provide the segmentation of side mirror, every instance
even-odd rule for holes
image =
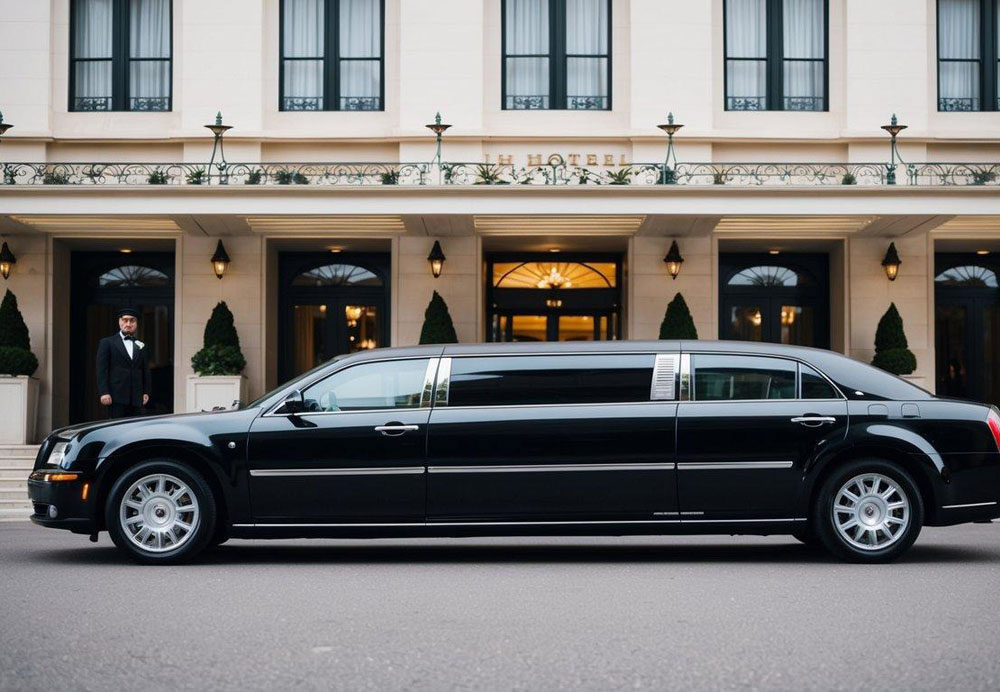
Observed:
[[[305,410],[304,398],[302,392],[296,389],[289,393],[283,401],[277,412],[292,415],[299,413]]]

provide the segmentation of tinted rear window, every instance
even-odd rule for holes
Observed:
[[[796,362],[776,358],[729,355],[706,355],[699,354],[692,356],[696,401],[714,400],[794,399],[796,395]]]
[[[649,401],[654,359],[654,354],[502,356],[498,357],[456,357],[452,360],[448,402],[450,406],[606,403]]]

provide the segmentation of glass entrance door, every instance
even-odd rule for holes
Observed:
[[[173,360],[174,252],[138,252],[127,254],[116,252],[72,252],[71,260],[70,326],[74,339],[70,360],[70,400],[69,421],[73,423],[104,419],[109,411],[99,403],[95,366],[98,341],[118,331],[117,311],[124,307],[135,307],[140,313],[137,336],[146,345],[152,384],[152,394],[146,412],[153,415],[173,412]]]
[[[779,256],[737,253],[720,255],[720,318],[719,333],[723,339],[754,341],[829,348],[829,303],[827,284],[827,257],[823,255],[790,254]]]
[[[551,341],[589,341],[610,340],[614,338],[612,327],[614,323],[613,315],[608,312],[582,315],[553,312],[547,314],[498,314],[494,316],[493,340],[507,342]]]
[[[610,340],[620,338],[620,313],[621,255],[559,255],[559,261],[552,261],[552,254],[520,253],[487,255],[487,275],[490,280],[486,293],[488,312],[487,341],[581,341]]]
[[[329,253],[285,253],[280,256],[281,301],[279,306],[282,329],[279,338],[279,378],[284,382],[338,355],[390,345],[387,310],[389,257],[383,254],[363,253],[338,254],[333,261]]]
[[[1000,287],[997,280],[1000,264],[974,255],[959,253],[940,253],[936,256],[935,299],[935,326],[936,394],[1000,405],[1000,356],[996,353],[1000,346]]]

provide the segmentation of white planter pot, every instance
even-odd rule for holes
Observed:
[[[234,401],[246,402],[247,377],[243,376],[205,376],[189,375],[187,379],[186,396],[186,408],[188,412],[210,411],[218,407],[228,409],[233,407]]]
[[[35,434],[37,413],[39,380],[28,376],[0,376],[0,444],[21,445],[33,443]]]

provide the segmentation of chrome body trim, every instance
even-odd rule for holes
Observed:
[[[965,504],[961,504],[945,505],[940,508],[944,509],[954,509],[967,508],[980,507],[993,506],[999,503],[996,501],[988,501],[990,502],[971,503]]]
[[[655,356],[649,396],[651,401],[673,401],[676,396],[676,381],[680,358],[679,354],[673,353],[669,354],[659,354]]]
[[[691,394],[691,387],[692,383],[691,376],[691,354],[687,353],[682,353],[680,359],[679,392],[678,401],[690,401],[692,397]]]
[[[675,464],[671,462],[661,463],[605,464],[548,464],[504,465],[472,465],[450,466],[428,466],[428,472],[449,474],[460,473],[497,473],[540,472],[585,472],[674,470]]]
[[[252,477],[299,477],[324,476],[385,475],[423,474],[426,469],[422,466],[408,466],[406,467],[367,467],[345,468],[299,469],[253,469],[249,471]]]
[[[695,520],[667,519],[594,521],[590,520],[548,521],[462,522],[440,522],[436,521],[424,522],[394,523],[269,523],[232,524],[234,528],[327,528],[350,527],[424,527],[447,526],[541,526],[564,525],[600,525],[649,524],[714,523],[783,523],[807,521],[807,518],[776,518],[774,519],[711,519]]]
[[[677,462],[677,470],[741,470],[778,469],[788,469],[794,467],[794,461],[749,461],[745,462],[722,462],[716,463],[694,462]]]
[[[425,372],[423,387],[421,391],[420,402],[420,408],[426,408],[431,406],[432,402],[436,374],[439,366],[440,358],[431,358],[428,362]]]
[[[438,367],[436,381],[434,397],[434,406],[448,406],[449,387],[452,359],[449,357],[440,358],[440,363]]]

